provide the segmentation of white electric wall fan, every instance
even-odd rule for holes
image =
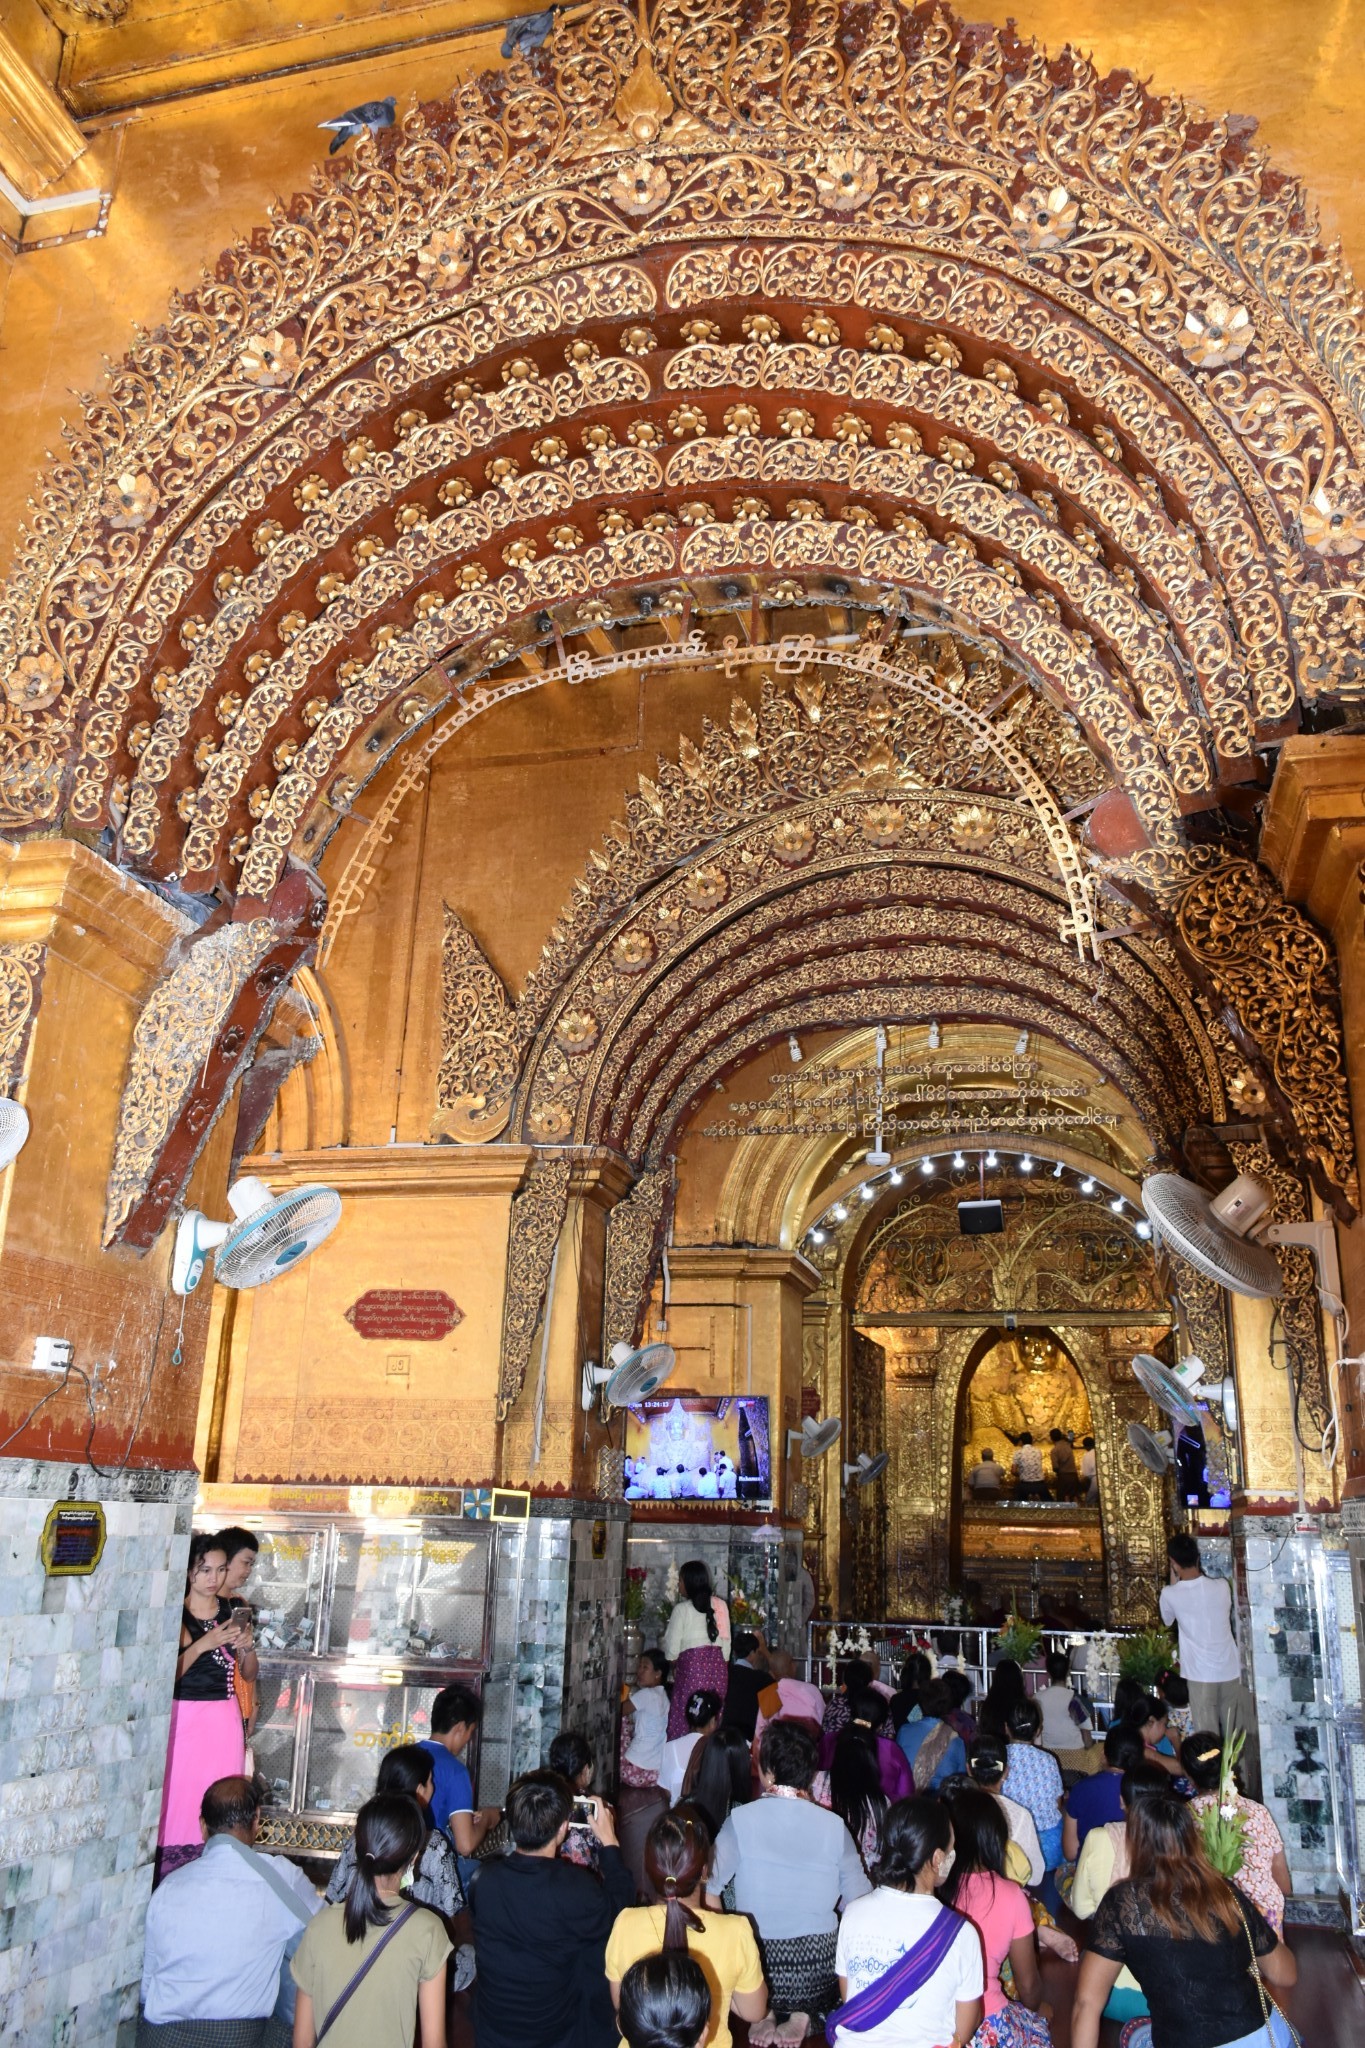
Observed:
[[[647,1398],[669,1379],[676,1366],[676,1352],[666,1343],[651,1343],[637,1349],[618,1341],[609,1354],[609,1363],[602,1366],[591,1360],[585,1361],[581,1377],[581,1404],[585,1411],[591,1410],[600,1394],[611,1408],[630,1408]]]
[[[341,1199],[335,1188],[309,1184],[276,1197],[262,1180],[247,1176],[229,1187],[227,1199],[235,1220],[229,1223],[210,1220],[199,1211],[187,1211],[178,1224],[172,1261],[171,1289],[182,1297],[197,1289],[210,1253],[214,1258],[214,1280],[237,1291],[256,1288],[280,1276],[316,1249],[333,1231],[341,1217]]]

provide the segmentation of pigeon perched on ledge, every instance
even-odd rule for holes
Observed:
[[[395,123],[396,101],[392,96],[382,100],[365,102],[338,116],[318,124],[320,129],[334,131],[328,154],[333,154],[367,129],[372,137]]]
[[[500,53],[505,60],[516,54],[528,56],[540,48],[548,39],[554,24],[554,9],[549,9],[532,15],[511,20],[507,25]]]

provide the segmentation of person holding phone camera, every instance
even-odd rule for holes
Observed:
[[[588,1821],[600,1862],[600,1882],[561,1857],[573,1816],[575,1794],[558,1772],[539,1769],[514,1782],[507,1796],[506,1815],[513,1846],[511,1854],[486,1861],[471,1898],[475,1932],[474,2034],[479,2048],[600,2048],[614,2038],[614,2016],[605,1973],[606,1944],[618,1912],[633,1902],[634,1885],[619,1850],[611,1808],[595,1799]]]
[[[548,1755],[548,1767],[560,1775],[569,1783],[573,1797],[573,1810],[568,1833],[559,1852],[561,1859],[598,1874],[600,1870],[597,1842],[591,1823],[597,1802],[589,1797],[594,1770],[594,1758],[585,1737],[576,1731],[562,1731],[552,1741]]]
[[[243,1776],[246,1752],[244,1724],[234,1685],[237,1672],[253,1682],[259,1671],[249,1615],[236,1614],[222,1593],[229,1560],[219,1538],[199,1533],[191,1538],[179,1643],[158,1840],[157,1881],[202,1853],[200,1810],[205,1790],[220,1779]]]

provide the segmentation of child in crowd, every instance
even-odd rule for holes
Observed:
[[[624,1746],[621,1765],[622,1786],[641,1788],[657,1785],[663,1759],[670,1703],[667,1687],[669,1662],[660,1649],[650,1647],[642,1652],[637,1664],[635,1690],[630,1694],[623,1722]]]
[[[1194,1732],[1189,1684],[1177,1671],[1164,1671],[1159,1675],[1157,1691],[1169,1710],[1168,1733],[1174,1747],[1178,1748],[1185,1738]]]

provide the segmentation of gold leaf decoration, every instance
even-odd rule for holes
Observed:
[[[466,1143],[486,1143],[498,1137],[507,1125],[521,1057],[513,1025],[513,1008],[503,983],[457,912],[445,905],[442,953],[442,1050],[436,1085],[436,1110],[432,1120],[432,1134]]]

